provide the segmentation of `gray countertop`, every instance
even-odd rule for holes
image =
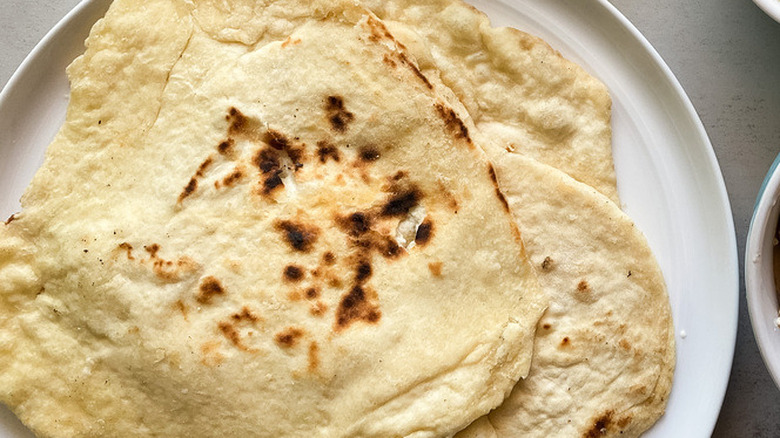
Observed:
[[[749,0],[658,0],[651,2],[632,0],[610,0],[638,28],[658,51],[675,74],[693,102],[711,139],[726,182],[735,222],[741,269],[745,240],[754,201],[764,175],[780,149],[780,25],[767,16]],[[773,383],[760,357],[752,332],[744,300],[744,286],[741,280],[738,335],[734,363],[724,403],[713,437],[780,437],[780,392]],[[79,0],[36,1],[31,0],[0,0],[0,84],[4,85],[27,54],[52,26],[77,4]]]

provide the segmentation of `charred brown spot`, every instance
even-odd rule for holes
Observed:
[[[443,262],[432,262],[428,263],[428,267],[431,273],[434,277],[440,277],[442,273]]]
[[[561,342],[561,346],[568,346],[570,344],[570,340],[569,337],[564,337]]]
[[[294,170],[296,171],[304,166],[302,162],[304,154],[304,150],[303,146],[295,146],[288,149],[287,153],[294,165]]]
[[[551,327],[551,325],[549,323],[545,323],[544,325],[543,323],[543,327],[545,330],[549,330]]]
[[[144,250],[145,250],[149,253],[151,258],[156,258],[157,254],[160,249],[160,245],[156,244],[154,244],[150,245],[144,246]]]
[[[323,262],[324,264],[329,266],[334,264],[336,260],[336,255],[329,251],[323,254]]]
[[[296,169],[302,167],[301,161],[303,156],[303,147],[294,145],[292,141],[287,138],[284,134],[274,130],[268,130],[263,137],[263,141],[276,150],[286,152],[295,166]]]
[[[294,301],[299,301],[302,299],[301,292],[296,290],[294,291],[292,291],[288,292],[287,296],[289,300]]]
[[[199,167],[196,172],[196,176],[199,177],[203,177],[205,173],[213,163],[213,161],[214,161],[212,157],[209,157],[205,160],[203,161]]]
[[[363,237],[359,239],[355,239],[352,244],[355,248],[361,251],[369,251],[375,247],[375,240],[370,237]]]
[[[311,287],[306,290],[306,297],[311,300],[316,299],[320,296],[320,292],[317,288]]]
[[[316,342],[312,341],[309,346],[308,353],[308,372],[315,372],[319,365],[319,348]]]
[[[16,219],[16,214],[12,214],[5,222],[6,225],[10,224],[12,222]]]
[[[177,300],[174,306],[181,314],[183,316],[184,320],[188,322],[188,311],[186,306],[181,300]]]
[[[152,269],[158,278],[165,281],[178,281],[183,275],[195,272],[198,268],[198,264],[190,258],[185,256],[178,258],[175,262],[158,258],[154,255],[150,258],[154,260]]]
[[[222,183],[225,186],[230,187],[236,183],[236,182],[240,181],[243,176],[243,172],[241,168],[237,168],[230,174],[223,178]]]
[[[314,316],[322,316],[326,312],[328,308],[326,304],[321,301],[318,301],[310,307],[310,313]]]
[[[218,152],[222,155],[226,155],[230,154],[233,150],[235,143],[234,139],[230,138],[220,143],[217,148]]]
[[[254,163],[263,174],[273,173],[281,169],[280,156],[279,151],[265,148],[258,151],[254,159]]]
[[[359,154],[361,161],[366,162],[374,162],[380,158],[380,154],[376,148],[372,147],[364,147],[360,149]]]
[[[491,181],[493,182],[494,186],[498,186],[498,182],[496,173],[492,164],[488,163],[488,171]]]
[[[327,99],[327,109],[330,110],[342,110],[344,109],[344,105],[343,98],[338,96],[329,96]]]
[[[402,50],[406,50],[405,46],[394,38],[390,33],[384,23],[380,22],[370,17],[367,21],[371,33],[368,38],[372,42],[376,43],[382,40],[389,40],[395,42],[397,46],[401,48]]]
[[[133,246],[126,242],[121,243],[117,246],[121,249],[126,251],[127,257],[130,260],[134,260],[134,258],[132,255]]]
[[[541,264],[541,267],[543,271],[549,271],[553,268],[553,264],[554,262],[552,258],[548,256],[547,255]]]
[[[287,348],[293,347],[297,343],[298,339],[302,337],[304,333],[303,330],[295,327],[289,327],[281,332],[277,333],[275,337],[275,341],[281,346]]]
[[[340,154],[338,149],[333,145],[327,142],[323,141],[319,141],[317,144],[317,154],[321,163],[326,163],[328,159],[332,159],[336,162],[340,162]]]
[[[380,251],[381,255],[387,258],[395,258],[401,255],[404,251],[402,247],[392,238],[386,235],[384,241],[380,247]]]
[[[627,274],[627,278],[632,276],[632,272],[630,269]]]
[[[420,225],[417,230],[415,237],[415,243],[418,245],[424,245],[429,242],[433,234],[433,222],[427,217]]]
[[[341,304],[342,307],[348,309],[357,307],[361,303],[365,302],[366,298],[364,289],[359,286],[355,286],[347,295],[343,297]]]
[[[504,207],[504,208],[508,213],[510,210],[509,205],[506,199],[500,189],[499,186],[496,173],[494,167],[489,162],[488,167],[488,172],[492,182],[493,182],[496,194],[500,201]]]
[[[372,17],[370,17],[367,21],[372,35],[368,38],[373,42],[377,42],[383,39],[395,40],[386,27],[383,23],[379,21]]]
[[[248,321],[254,323],[258,322],[260,318],[252,313],[248,307],[244,306],[240,312],[234,313],[231,317],[235,322]]]
[[[383,62],[392,68],[394,68],[398,65],[397,64],[389,55],[385,54],[383,57]]]
[[[432,90],[433,86],[427,78],[419,69],[414,63],[409,60],[403,52],[400,52],[398,56],[402,63],[408,66],[417,77],[424,83],[427,88]]]
[[[367,296],[367,291],[362,286],[356,285],[349,292],[343,296],[336,313],[336,327],[337,331],[345,328],[355,321],[362,321],[370,323],[376,323],[381,317],[381,312],[378,307],[370,302],[370,297]]]
[[[466,140],[471,145],[471,140],[469,134],[468,129],[463,122],[457,115],[454,110],[438,102],[435,107],[442,119],[444,120],[446,128],[457,138]]]
[[[283,183],[280,176],[282,172],[280,158],[280,153],[274,149],[266,148],[258,151],[254,158],[254,163],[263,174],[262,191],[263,194],[268,195],[276,188],[283,185]]]
[[[347,123],[352,120],[352,114],[348,112],[344,113],[338,113],[330,116],[330,122],[335,131],[342,132],[346,131]]]
[[[212,276],[209,276],[204,278],[201,282],[196,300],[201,303],[206,304],[210,303],[215,296],[220,296],[225,294],[225,291],[218,279]]]
[[[408,214],[411,209],[418,205],[419,202],[422,197],[422,193],[416,188],[411,188],[398,193],[394,193],[386,202],[382,208],[380,214],[385,217],[400,216]]]
[[[343,98],[339,96],[329,96],[326,101],[326,107],[325,107],[327,115],[333,129],[338,132],[342,133],[346,131],[348,124],[353,121],[354,115],[345,109]]]
[[[264,137],[264,141],[273,148],[277,150],[285,150],[289,149],[290,145],[290,141],[281,133],[277,131],[273,130],[268,130]]]
[[[298,266],[290,265],[284,268],[284,279],[293,282],[297,282],[303,279],[304,273],[303,269]]]
[[[355,281],[359,284],[361,284],[370,278],[372,274],[372,267],[370,263],[366,260],[360,260],[357,265],[356,270]]]
[[[580,292],[585,293],[590,292],[590,287],[587,281],[586,280],[582,280],[578,283],[577,287],[577,291]]]
[[[370,229],[371,225],[371,221],[370,217],[365,214],[361,212],[356,212],[349,216],[349,229],[350,233],[354,235],[358,235],[362,234],[366,232]]]
[[[625,339],[621,339],[618,344],[619,344],[620,347],[627,351],[631,349],[631,346],[629,342]]]
[[[232,322],[222,322],[218,323],[218,328],[227,339],[235,346],[240,349],[244,351],[251,352],[257,352],[257,350],[252,349],[243,344],[239,331]],[[251,336],[253,334],[251,332],[247,335]]]
[[[404,171],[398,171],[391,177],[390,178],[391,182],[397,182],[406,177],[407,175],[408,174]]]
[[[217,325],[219,329],[228,340],[236,346],[245,350],[245,346],[243,346],[238,330],[231,324],[226,322],[221,322]]]
[[[399,256],[405,251],[396,241],[393,237],[384,235],[377,232],[372,231],[365,235],[351,241],[351,246],[360,254],[367,255],[372,251],[376,251],[385,258],[395,258]]]
[[[270,194],[276,187],[283,186],[283,182],[278,174],[274,174],[263,181],[263,194]]]
[[[372,223],[371,215],[361,212],[355,212],[348,216],[338,218],[337,222],[341,229],[351,236],[357,237],[362,235],[369,231]]]
[[[287,220],[284,221],[278,221],[276,224],[276,229],[282,233],[285,240],[294,250],[302,252],[309,252],[319,236],[319,229],[313,226],[309,226]]]
[[[613,420],[613,411],[608,411],[596,419],[593,423],[591,427],[583,436],[585,438],[595,438],[603,436],[607,434],[609,428],[612,424]]]
[[[247,117],[234,107],[230,107],[228,121],[230,122],[228,130],[229,134],[239,134],[243,133],[247,131],[249,127],[249,120]]]
[[[495,192],[497,196],[505,210],[505,211],[510,212],[510,208],[508,203],[504,195],[501,190],[497,187],[496,186]],[[519,229],[514,230],[513,228],[513,234],[515,234],[517,238],[518,237],[520,236]]]
[[[178,202],[182,202],[183,200],[189,196],[196,190],[198,186],[198,182],[195,178],[191,178],[190,180],[181,193],[178,198]]]

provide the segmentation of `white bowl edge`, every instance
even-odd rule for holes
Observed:
[[[774,165],[757,201],[747,238],[744,263],[745,269],[746,297],[753,331],[761,354],[767,368],[778,387],[780,387],[780,330],[774,322],[778,317],[778,300],[775,291],[775,282],[773,264],[773,240],[780,213],[780,170]]]

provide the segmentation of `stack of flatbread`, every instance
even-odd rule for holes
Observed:
[[[674,337],[663,277],[644,237],[619,207],[611,154],[610,100],[606,87],[541,41],[516,30],[492,28],[484,15],[459,0],[145,0],[116,0],[86,41],[86,52],[67,69],[72,88],[67,118],[22,200],[23,210],[0,226],[0,398],[40,437],[522,437],[638,436],[662,416],[674,369]]]

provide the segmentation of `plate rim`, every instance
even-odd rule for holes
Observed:
[[[731,279],[730,284],[723,288],[732,290],[730,319],[726,322],[732,327],[729,331],[730,337],[726,342],[728,346],[728,372],[723,380],[718,383],[718,390],[719,398],[717,404],[719,408],[711,420],[710,426],[707,430],[708,435],[712,434],[720,415],[730,379],[734,361],[739,319],[740,293],[740,271],[737,239],[732,207],[721,168],[713,146],[704,126],[692,102],[679,81],[662,57],[642,33],[613,5],[607,0],[596,0],[640,43],[651,57],[653,62],[661,71],[668,83],[673,88],[674,94],[693,123],[696,135],[705,147],[704,151],[708,159],[707,169],[713,178],[717,190],[717,196],[722,205],[726,228],[730,231],[724,242],[730,267],[727,274]]]
[[[44,49],[54,41],[56,36],[65,28],[71,25],[72,21],[94,2],[94,0],[79,0],[79,2],[50,29],[45,34],[35,45],[31,51],[26,56],[13,73],[5,84],[0,90],[0,109],[8,99],[8,95],[18,84],[23,78]]]

